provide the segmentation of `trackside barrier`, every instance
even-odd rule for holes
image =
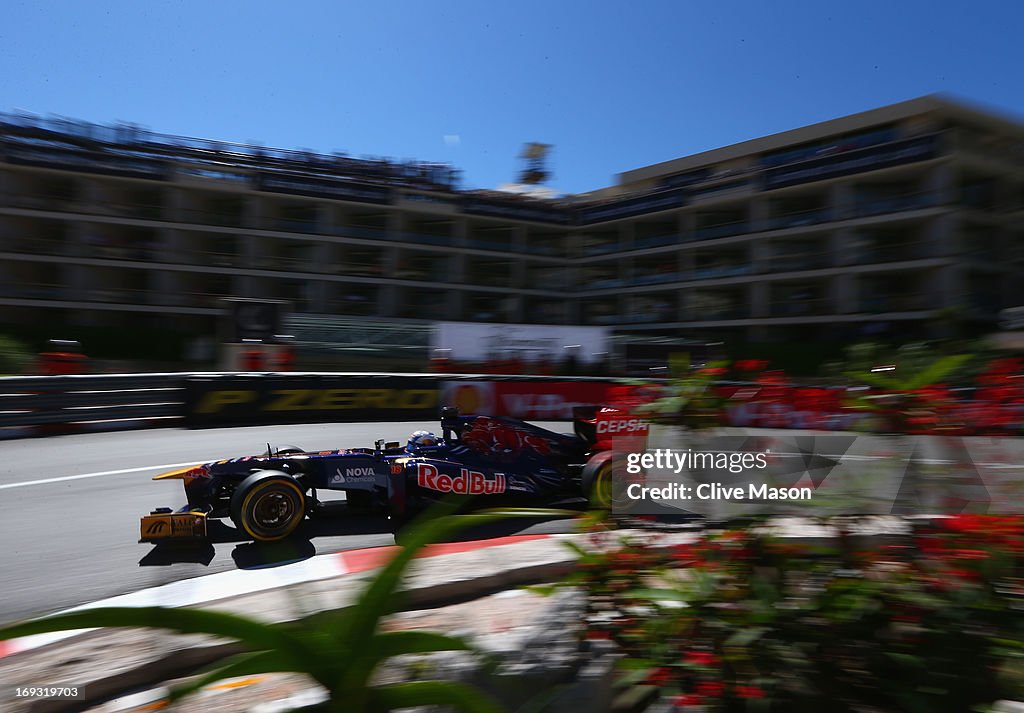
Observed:
[[[83,375],[48,377],[0,377],[0,429],[10,432],[27,431],[24,435],[52,432],[53,427],[71,425],[98,430],[168,424],[179,425],[182,417],[182,397],[186,374],[167,374]]]
[[[435,419],[441,405],[457,405],[462,411],[557,420],[570,418],[573,405],[602,403],[609,389],[621,380],[586,377],[543,377],[441,374],[307,373],[161,373],[153,374],[85,375],[46,377],[0,377],[0,438],[80,431],[99,431],[160,426],[220,427],[284,423]]]
[[[603,378],[587,378],[430,374],[352,374],[244,374],[192,376],[186,379],[184,397],[185,424],[191,427],[200,427],[289,423],[418,420],[435,420],[441,406],[458,406],[462,412],[538,419],[569,420],[574,406],[604,403],[609,390],[621,381]]]

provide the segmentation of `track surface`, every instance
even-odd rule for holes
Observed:
[[[137,543],[139,517],[155,507],[184,504],[180,481],[152,482],[152,476],[171,467],[263,452],[267,443],[296,445],[309,450],[372,445],[377,438],[404,442],[412,431],[423,428],[436,430],[438,425],[427,422],[359,424],[325,424],[198,430],[167,429],[67,436],[0,442],[0,618],[0,624],[174,581],[237,568],[270,567],[324,553],[393,544],[393,536],[379,517],[332,517],[304,522],[294,537],[282,543],[256,544],[239,538],[231,527],[210,523],[211,546],[168,553]],[[567,532],[572,528],[568,521],[510,522],[470,535],[481,537],[519,533]],[[557,431],[567,430],[565,423],[537,423]],[[342,510],[340,503],[328,509]]]

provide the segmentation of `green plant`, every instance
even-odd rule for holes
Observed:
[[[636,408],[635,413],[654,422],[684,426],[696,429],[717,425],[720,421],[722,398],[715,393],[714,386],[716,380],[726,373],[728,362],[714,362],[703,367],[691,369],[687,365],[673,371],[678,374],[665,389],[665,394],[660,398]]]
[[[899,348],[894,363],[846,371],[846,376],[873,388],[873,390],[851,399],[848,406],[873,413],[882,418],[888,431],[900,433],[914,433],[929,432],[946,425],[943,421],[943,414],[953,404],[953,398],[941,383],[963,369],[975,356],[966,354],[938,356],[924,345],[912,344]]]
[[[705,533],[687,543],[660,543],[650,535],[607,542],[581,550],[574,586],[582,587],[587,601],[588,640],[613,640],[623,654],[618,685],[650,687],[685,709],[689,704],[711,711],[965,711],[1022,693],[1021,662],[1024,658],[1024,626],[1018,616],[1024,590],[1020,576],[1024,558],[1024,519],[1016,517],[959,516],[920,537],[877,547],[841,536],[825,544],[793,543],[771,537],[754,528]]]
[[[13,338],[0,334],[0,375],[9,374],[19,374],[26,373],[30,368],[33,357],[31,352],[25,344]]]
[[[468,642],[458,638],[431,632],[402,631],[380,632],[381,619],[399,608],[402,596],[399,586],[407,566],[424,546],[448,537],[462,529],[510,517],[564,516],[564,511],[535,509],[493,511],[453,516],[454,503],[428,512],[404,533],[401,550],[370,582],[353,606],[295,622],[268,624],[225,612],[158,607],[90,609],[22,623],[0,630],[0,640],[48,632],[101,627],[137,627],[165,629],[187,634],[208,634],[241,642],[249,651],[233,657],[171,694],[176,700],[224,678],[274,672],[305,673],[329,691],[328,712],[382,711],[422,705],[449,705],[465,711],[492,713],[502,710],[501,706],[478,689],[452,681],[416,681],[373,687],[370,682],[380,663],[399,655],[473,649]]]

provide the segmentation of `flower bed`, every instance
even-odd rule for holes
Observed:
[[[897,544],[868,547],[845,533],[819,546],[775,539],[753,527],[702,534],[693,545],[662,546],[655,535],[645,535],[608,547],[580,551],[580,569],[570,583],[584,588],[587,598],[587,639],[613,641],[623,653],[618,684],[625,688],[647,687],[675,709],[714,711],[966,711],[1002,698],[1020,698],[1024,687],[1024,568],[1024,517],[957,516],[921,530]],[[597,533],[594,538],[617,538],[614,532]]]

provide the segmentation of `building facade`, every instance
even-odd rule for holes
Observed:
[[[933,337],[954,322],[994,325],[1000,309],[1024,304],[1024,125],[945,98],[930,96],[623,173],[616,185],[584,195],[548,200],[455,188],[455,171],[439,164],[403,164],[163,136],[128,127],[107,128],[60,120],[5,116],[0,121],[0,322],[11,325],[150,327],[158,324],[182,334],[213,334],[224,296],[287,300],[300,323],[338,329],[357,324],[406,326],[446,320],[605,325],[622,334],[758,341],[853,338],[880,334]]]

